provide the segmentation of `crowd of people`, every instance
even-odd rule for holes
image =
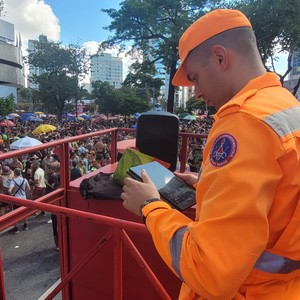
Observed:
[[[36,151],[29,154],[0,161],[0,193],[11,195],[22,198],[34,200],[56,189],[60,184],[60,161],[59,152],[54,148],[48,148],[42,151]],[[137,121],[135,118],[130,118],[124,117],[113,120],[108,120],[97,123],[87,120],[82,121],[66,119],[60,120],[52,117],[50,118],[45,118],[44,123],[54,125],[57,129],[51,132],[35,135],[31,132],[40,124],[28,121],[22,121],[18,117],[13,120],[14,126],[8,127],[4,126],[0,128],[0,153],[5,153],[10,151],[10,145],[18,139],[28,136],[35,138],[45,143],[92,132],[114,127],[123,128],[133,128]],[[111,145],[110,134],[109,134],[70,143],[70,179],[74,180],[84,175],[110,163],[110,149]],[[200,139],[193,138],[189,140],[188,150],[187,169],[193,171],[197,171],[202,159],[202,151],[206,138]],[[180,131],[184,132],[200,134],[207,134],[209,131],[214,118],[209,117],[190,121],[180,120]],[[0,201],[0,216],[16,208],[17,208]],[[131,139],[135,137],[135,132],[119,131],[119,140]],[[56,215],[51,215],[51,219],[47,221],[53,224],[53,230],[56,247],[58,247],[57,240],[56,219]],[[19,224],[16,224],[10,231],[13,233],[19,233],[20,228]],[[23,230],[28,230],[28,223],[26,218],[23,223]],[[45,216],[45,212],[40,212],[37,217]]]

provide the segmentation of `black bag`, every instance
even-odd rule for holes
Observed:
[[[101,172],[87,179],[83,179],[80,185],[79,189],[80,193],[84,199],[90,198],[101,199],[105,200],[106,199],[121,199],[121,193],[123,192],[122,187],[112,180],[112,173],[103,173]]]

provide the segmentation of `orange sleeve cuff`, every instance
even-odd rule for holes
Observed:
[[[142,210],[141,210],[144,217],[147,218],[148,215],[151,211],[156,210],[161,208],[166,209],[172,209],[172,207],[167,203],[163,201],[154,201],[156,202],[152,202],[142,208]]]

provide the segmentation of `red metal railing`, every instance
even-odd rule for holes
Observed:
[[[69,154],[70,150],[69,143],[76,141],[109,134],[111,141],[111,163],[116,163],[118,134],[121,131],[130,132],[134,132],[136,129],[120,128],[113,128],[47,143],[28,149],[21,150],[0,154],[0,160],[16,156],[20,156],[32,152],[55,147],[59,147],[59,153],[61,165],[61,184],[60,188],[34,201],[30,201],[6,195],[1,195],[1,201],[15,204],[23,206],[0,217],[0,232],[26,217],[30,216],[38,210],[50,212],[60,216],[59,231],[61,281],[52,292],[48,295],[46,299],[53,299],[61,290],[63,299],[70,299],[69,289],[67,287],[71,280],[85,265],[89,261],[99,252],[108,241],[114,240],[113,262],[114,298],[116,300],[122,299],[122,280],[121,276],[122,272],[122,245],[125,245],[162,299],[171,299],[170,297],[147,263],[143,258],[128,235],[127,231],[141,232],[145,233],[147,228],[142,224],[132,222],[74,209],[66,207],[66,197],[67,191],[70,186],[70,163]],[[66,218],[82,218],[109,226],[109,230],[102,237],[71,271],[69,266],[66,222]],[[205,138],[207,135],[202,135],[182,133],[180,154],[181,160],[180,171],[185,172],[187,154],[188,138]],[[0,295],[1,299],[5,300],[5,292],[2,267],[1,252],[0,255]]]

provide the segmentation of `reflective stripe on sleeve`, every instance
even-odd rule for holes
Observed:
[[[263,119],[263,121],[271,127],[281,138],[295,131],[300,129],[300,107],[297,106],[270,115]]]
[[[264,251],[259,258],[254,266],[256,268],[262,271],[275,274],[287,274],[299,269],[300,269],[300,260],[296,261],[279,255]]]
[[[180,267],[180,260],[182,245],[183,238],[185,233],[188,229],[186,226],[177,230],[171,239],[169,243],[172,260],[172,266],[173,268],[176,272],[181,281],[184,281],[181,274]]]

